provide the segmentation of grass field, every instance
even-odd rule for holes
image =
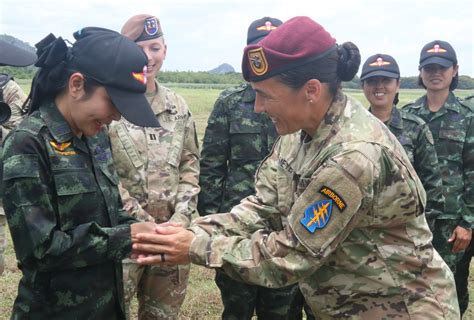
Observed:
[[[186,299],[182,308],[180,319],[220,319],[220,314],[222,307],[219,291],[214,283],[214,271],[198,266],[191,267],[191,274]],[[221,89],[195,89],[189,88],[173,87],[174,90],[185,98],[189,105],[196,123],[199,139],[202,141],[208,117],[212,109],[214,103]],[[16,266],[15,258],[10,239],[8,239],[9,244],[6,253],[6,270],[4,274],[0,279],[0,320],[9,319],[12,304],[16,295],[17,285],[21,275]],[[424,94],[424,90],[402,90],[400,94],[400,107],[409,102]],[[471,307],[465,315],[464,319],[474,319],[474,277],[470,277],[471,301]],[[361,90],[346,90],[346,93],[359,100],[364,105],[368,105]],[[29,90],[29,80],[20,80],[19,82],[27,93]],[[455,93],[461,97],[474,94],[474,90],[468,91],[459,91]],[[134,303],[132,314],[136,314],[136,303]]]

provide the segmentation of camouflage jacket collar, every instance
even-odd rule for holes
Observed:
[[[176,107],[174,104],[167,103],[166,98],[166,94],[165,92],[166,88],[162,86],[155,80],[155,82],[157,90],[154,94],[147,94],[147,98],[155,115],[158,115],[164,112],[168,112],[172,114],[174,114],[177,112]]]
[[[301,140],[304,142],[309,142],[317,144],[323,143],[330,135],[335,130],[332,130],[333,126],[340,118],[346,106],[347,99],[340,89],[336,94],[333,101],[315,133],[312,138],[313,139],[308,138],[308,134],[303,131],[302,132]]]
[[[390,118],[387,122],[386,125],[397,129],[403,129],[403,122],[401,116],[400,110],[395,106],[393,106]]]
[[[256,97],[256,93],[253,89],[250,84],[246,84],[245,87],[242,97],[242,101],[245,103],[249,103],[254,102]]]
[[[452,91],[451,90],[446,101],[442,107],[436,112],[437,115],[441,115],[445,113],[449,110],[454,112],[457,113],[461,113],[461,109],[459,101],[456,98]],[[431,112],[428,107],[427,99],[427,95],[424,95],[415,101],[415,102],[411,107],[415,109],[420,109],[420,114],[425,114],[427,115],[431,113]]]
[[[69,125],[63,116],[60,112],[57,106],[52,102],[51,102],[41,105],[39,109],[43,120],[48,128],[55,141],[61,143],[69,141],[73,139],[74,135]]]

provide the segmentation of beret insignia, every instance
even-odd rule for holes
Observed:
[[[249,50],[247,54],[248,54],[249,64],[254,74],[258,76],[262,75],[266,73],[268,69],[268,64],[263,51],[263,48],[259,48],[255,49]]]

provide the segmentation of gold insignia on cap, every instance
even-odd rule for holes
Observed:
[[[443,53],[447,52],[447,50],[440,47],[439,44],[435,44],[433,48],[427,50],[427,52],[432,53]]]
[[[376,67],[376,66],[380,67],[381,66],[390,65],[391,63],[387,61],[384,61],[383,58],[379,57],[378,57],[375,62],[374,62],[368,65],[371,66]]]
[[[254,74],[258,76],[262,75],[266,73],[268,69],[268,64],[262,47],[257,49],[253,49],[248,51],[248,57],[250,66]]]
[[[266,21],[264,25],[257,27],[256,30],[263,31],[269,31],[273,30],[277,28],[276,26],[272,25],[271,21]]]

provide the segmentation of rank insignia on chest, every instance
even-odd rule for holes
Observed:
[[[321,200],[312,204],[306,208],[304,212],[304,217],[299,221],[309,232],[314,233],[317,229],[321,229],[325,227],[329,221],[332,213],[332,200]]]
[[[58,143],[54,141],[50,140],[50,145],[53,147],[57,154],[64,155],[74,155],[77,153],[74,151],[65,151],[67,148],[71,146],[71,142]]]

